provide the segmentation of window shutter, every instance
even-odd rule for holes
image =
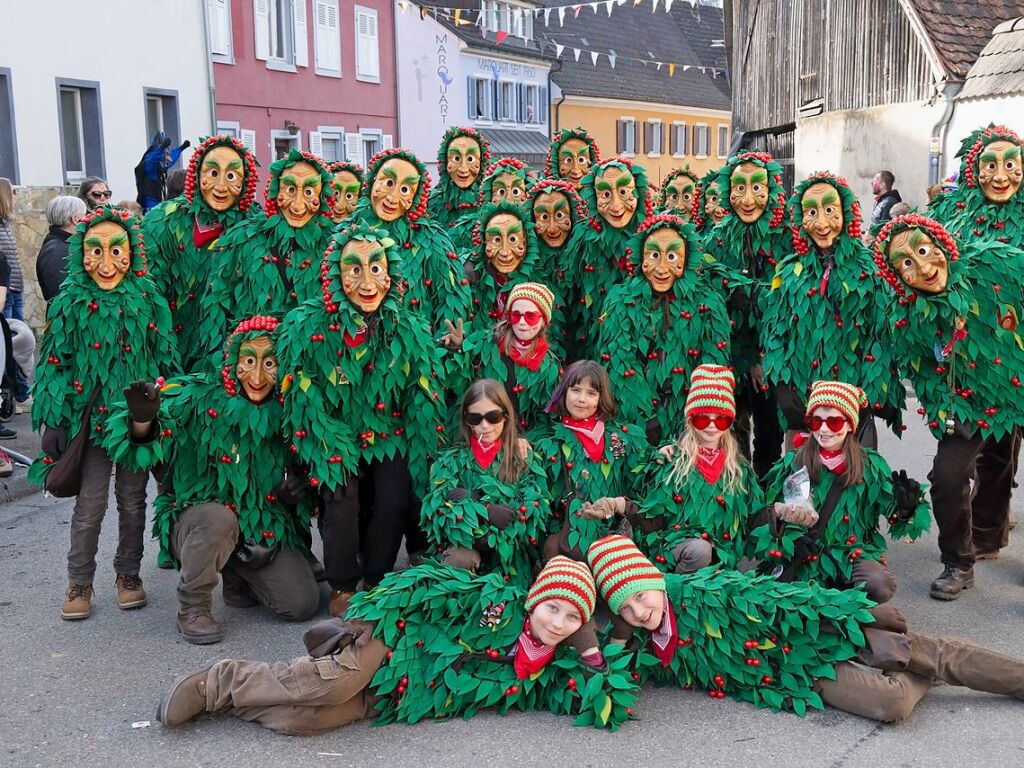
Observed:
[[[245,129],[239,129],[239,140],[255,154],[257,150],[256,143],[256,134],[255,130]]]
[[[357,67],[357,75],[364,77],[374,79],[379,77],[379,52],[377,22],[377,16],[374,12],[356,10]]]
[[[266,61],[269,56],[269,0],[253,0],[255,44],[254,49],[256,59]]]
[[[521,83],[515,83],[515,89],[517,102],[515,112],[515,117],[517,123],[525,123],[525,102],[526,100],[524,96],[525,86]]]
[[[385,134],[382,137],[382,149],[389,149],[393,147],[393,135]]]
[[[542,86],[539,90],[538,121],[542,125],[547,123],[548,119],[548,111],[549,107],[548,96],[548,90],[546,86]]]
[[[309,134],[309,152],[321,158],[323,153],[322,138],[322,134],[317,131],[311,131]]]
[[[230,12],[228,0],[207,0],[207,13],[210,29],[210,35],[211,53],[230,57],[232,53],[231,46],[232,41]]]
[[[644,151],[649,154],[654,152],[653,139],[653,129],[654,127],[652,123],[645,121],[643,125],[644,139]]]
[[[677,153],[677,135],[679,126],[673,125],[670,127],[669,144],[669,153],[673,155]]]
[[[347,161],[365,165],[365,161],[363,157],[361,137],[359,133],[346,133],[344,138],[345,140],[345,158]]]
[[[488,117],[495,120],[500,113],[498,108],[499,90],[497,81],[493,80],[488,81],[489,87],[491,110]]]
[[[341,59],[338,0],[315,0],[315,60],[317,69],[340,74],[341,70]]]
[[[478,110],[476,82],[473,77],[467,77],[467,114],[469,119],[473,120],[477,119]]]
[[[616,154],[622,154],[625,146],[625,121],[621,120],[616,120]]]
[[[292,4],[294,27],[294,42],[295,64],[302,67],[309,67],[308,46],[308,30],[306,6],[307,0],[293,0]]]

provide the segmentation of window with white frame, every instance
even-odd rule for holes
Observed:
[[[635,155],[637,151],[636,120],[631,117],[623,117],[617,120],[617,154]]]
[[[503,81],[498,83],[498,119],[502,121],[513,121],[516,115],[515,92],[515,84],[511,82]]]
[[[710,154],[710,127],[706,124],[697,123],[694,127],[693,134],[694,155],[699,158],[707,158]]]
[[[727,157],[729,148],[729,126],[725,125],[718,125],[718,134],[717,155],[719,158],[723,158]]]
[[[331,126],[320,126],[318,131],[320,148],[318,152],[314,144],[313,134],[310,134],[310,151],[320,155],[326,163],[331,163],[345,159],[345,132],[343,127]]]
[[[292,134],[291,132],[284,130],[271,130],[271,138],[273,150],[273,157],[275,160],[285,158],[291,149],[302,150],[301,137],[301,133]]]
[[[163,105],[160,96],[147,95],[145,99],[146,115],[146,135],[147,141],[151,141],[155,134],[164,130]]]
[[[85,154],[85,143],[80,89],[71,87],[61,87],[60,92],[60,115],[64,154],[64,165],[65,175],[68,181],[74,181],[84,179],[86,175]]]
[[[341,43],[339,9],[339,0],[314,0],[315,48],[315,66],[317,74],[332,76],[341,76]]]
[[[480,24],[483,31],[498,32],[504,32],[527,41],[532,40],[534,36],[534,17],[532,8],[524,4],[504,2],[497,0],[480,0]]]
[[[663,121],[654,119],[648,119],[645,126],[645,152],[651,156],[660,156],[664,151],[664,125]]]
[[[371,82],[380,82],[378,26],[377,10],[355,5],[356,44],[356,80]]]
[[[11,72],[9,68],[0,67],[0,176],[11,179],[16,185],[19,181],[17,146],[14,118],[14,109],[11,79]]]
[[[673,156],[678,158],[686,156],[689,152],[689,137],[688,126],[686,122],[677,121],[672,123],[670,134],[670,151]]]
[[[255,40],[255,58],[267,61],[267,68],[289,71],[294,71],[296,67],[305,67],[309,66],[308,55],[308,42],[306,0],[253,0]]]
[[[520,92],[520,103],[519,107],[520,113],[519,122],[530,124],[535,124],[539,122],[540,109],[539,94],[539,87],[536,85],[522,85]]]
[[[484,121],[494,119],[494,96],[495,82],[490,79],[471,76],[467,80],[468,106],[468,115],[470,119]]]
[[[269,8],[270,12],[269,25],[270,34],[269,41],[269,51],[271,59],[285,63],[293,63],[293,55],[292,38],[294,33],[289,11],[290,0],[269,0]]]
[[[231,0],[206,0],[211,52],[213,60],[222,63],[234,63],[233,54],[233,42],[231,20]]]
[[[100,107],[99,84],[92,81],[68,80],[58,78],[58,115],[60,126],[61,147],[65,181],[69,183],[76,183],[91,175],[101,177],[105,175]]]
[[[367,163],[369,162],[371,158],[383,149],[383,134],[379,131],[364,130],[360,131],[363,153]]]
[[[232,121],[217,121],[217,131],[218,135],[229,136],[235,138],[240,138],[241,132],[240,123]]]

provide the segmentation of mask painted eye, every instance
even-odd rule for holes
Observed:
[[[926,246],[918,246],[917,253],[920,257],[925,258],[930,254],[930,247]]]
[[[296,193],[296,189],[294,186],[290,185],[286,187],[286,191],[289,195],[293,195]]]
[[[123,252],[121,246],[116,246],[111,249],[111,255],[115,258],[119,258]]]
[[[472,155],[471,155],[466,158],[466,162],[468,165],[472,165],[476,164],[476,157]]]
[[[349,275],[353,277],[359,277],[362,272],[362,266],[353,266],[349,271]]]
[[[512,191],[512,196],[517,198],[521,197],[524,193],[523,189],[519,187],[513,187],[511,193]]]
[[[835,214],[837,209],[833,206],[829,206],[825,208],[825,213],[827,216],[831,216]]]
[[[995,171],[996,167],[996,163],[994,162],[988,162],[985,166],[985,170],[991,172]]]
[[[495,195],[500,199],[505,197],[507,193],[507,189],[500,187],[494,190]]]
[[[817,217],[817,209],[808,209],[804,214],[806,219],[811,220]]]
[[[1005,170],[1010,171],[1015,170],[1017,166],[1016,162],[1012,160],[1005,161]]]
[[[678,194],[673,190],[668,192],[668,199],[673,202],[677,200],[678,198]]]
[[[316,193],[315,189],[311,187],[304,188],[304,194],[306,198],[310,199],[314,197]]]
[[[403,185],[400,190],[401,194],[405,196],[407,196],[412,193],[411,192],[411,187],[408,185]]]
[[[680,255],[675,252],[670,252],[668,255],[668,261],[670,262],[674,262],[678,260]]]
[[[374,276],[378,276],[384,272],[383,266],[379,264],[374,264],[370,266],[370,271]]]
[[[631,188],[627,188],[622,190],[621,195],[624,199],[629,199],[633,197],[635,190]]]
[[[211,169],[207,171],[207,174],[210,178],[215,179],[219,176],[219,171],[216,169]]]
[[[246,356],[242,362],[247,366],[253,366],[257,363],[255,357],[251,356]]]
[[[102,248],[98,247],[94,247],[91,251],[91,255],[95,258],[99,258],[102,254]]]
[[[610,190],[605,190],[601,192],[601,198],[606,201],[610,199],[612,194]]]
[[[567,217],[567,215],[562,211],[558,211],[560,212],[556,212],[555,216],[556,220],[560,221],[564,221]]]
[[[577,162],[580,166],[585,167],[589,166],[590,162],[590,158],[586,156],[582,156],[577,159]]]
[[[227,180],[233,182],[239,178],[239,174],[234,171],[229,171],[225,174]]]
[[[659,253],[653,250],[652,251],[648,251],[647,255],[647,259],[653,261],[657,261],[659,258]]]
[[[909,257],[903,259],[900,263],[900,268],[903,270],[909,270],[914,268],[914,261]]]
[[[265,369],[270,370],[276,369],[277,365],[276,359],[270,358],[266,358],[263,364]]]
[[[752,188],[755,194],[759,194],[762,190],[763,189],[762,185],[758,184],[754,184]]]

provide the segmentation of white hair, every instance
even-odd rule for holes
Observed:
[[[79,219],[85,214],[87,209],[85,203],[79,197],[66,195],[53,198],[47,205],[45,213],[48,224],[55,226],[65,226],[72,223],[73,219]]]

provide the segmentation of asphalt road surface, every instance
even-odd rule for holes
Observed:
[[[175,573],[156,568],[157,544],[148,543],[142,574],[150,599],[147,608],[124,612],[115,607],[112,564],[117,514],[111,509],[101,538],[93,616],[84,622],[63,622],[57,613],[66,584],[65,565],[71,502],[34,495],[0,507],[0,766],[145,766],[441,766],[648,766],[659,765],[730,766],[1024,766],[1024,702],[937,685],[919,706],[909,723],[882,725],[831,709],[804,717],[771,713],[740,702],[712,700],[702,693],[650,688],[643,691],[636,720],[614,734],[572,727],[570,720],[543,713],[483,714],[471,720],[382,727],[359,723],[317,738],[290,738],[233,718],[205,716],[184,727],[169,731],[155,722],[155,707],[162,693],[176,677],[232,655],[270,661],[299,656],[305,624],[285,624],[260,609],[225,609],[217,591],[215,609],[228,624],[226,641],[216,646],[190,646],[175,633]],[[889,559],[900,586],[895,601],[918,632],[959,635],[1024,659],[1024,524],[999,559],[976,567],[976,588],[952,604],[929,600],[926,588],[940,570],[934,533],[917,543],[891,543]],[[923,480],[934,456],[934,443],[910,404],[910,428],[901,442],[885,435],[882,450],[892,464]]]

